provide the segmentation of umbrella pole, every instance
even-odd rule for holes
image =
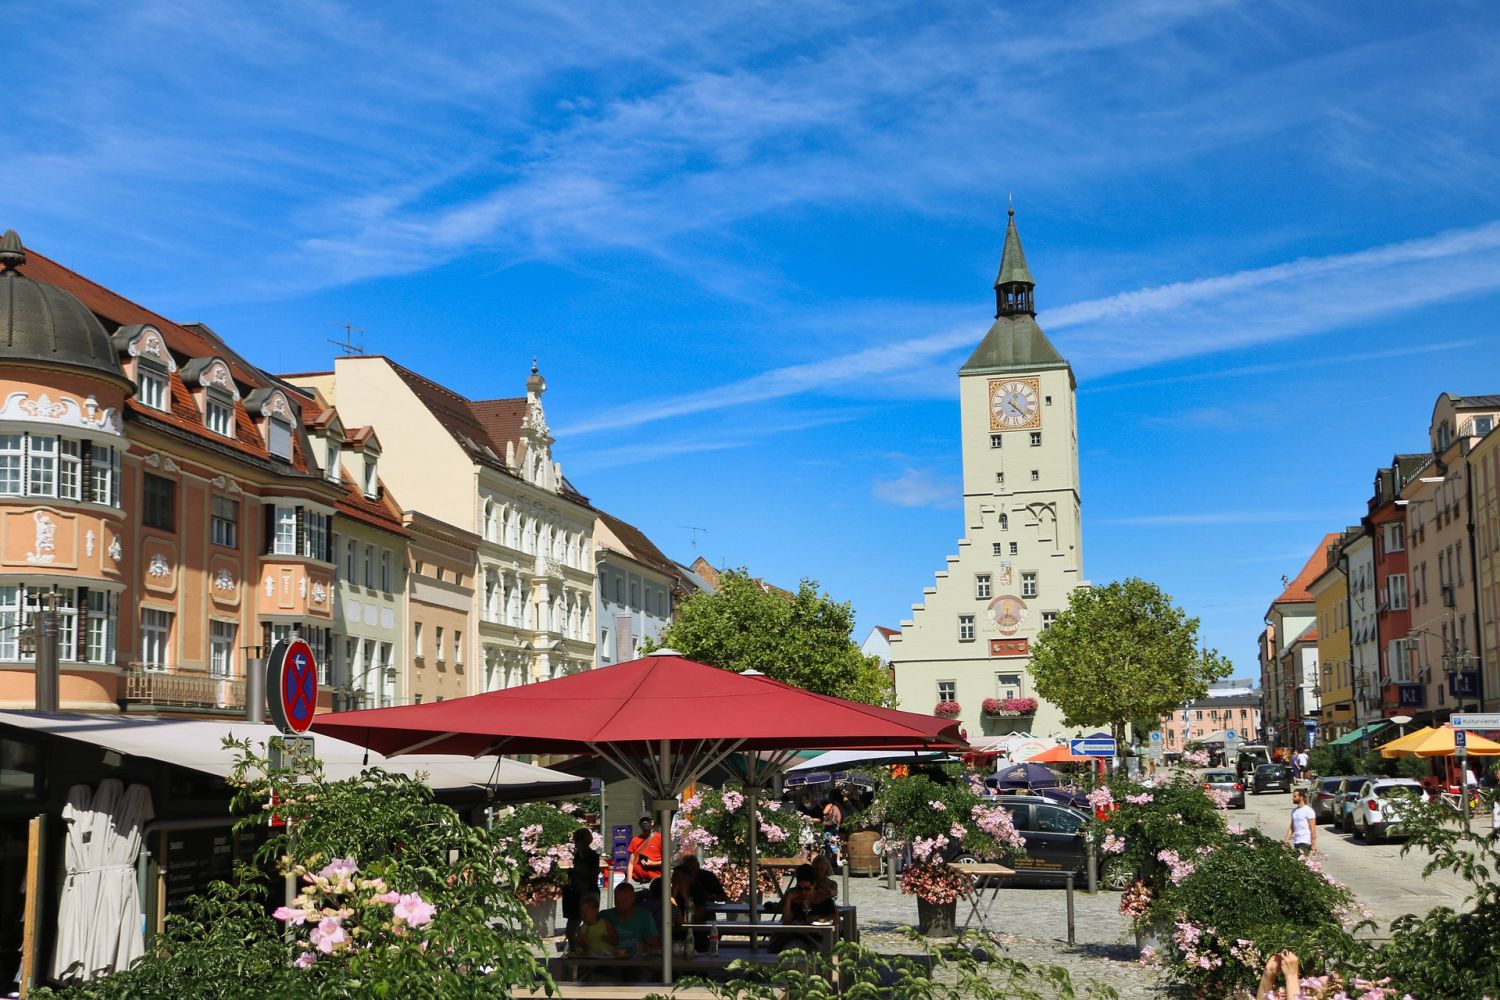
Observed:
[[[752,924],[759,924],[760,908],[760,897],[758,875],[758,787],[753,781],[746,785],[746,805],[749,817],[749,898],[750,904],[749,919]],[[752,955],[757,947],[757,939],[752,933],[751,940]]]
[[[672,957],[672,911],[671,886],[673,849],[672,844],[672,830],[674,799],[664,794],[656,803],[660,811],[660,824],[662,843],[661,927],[659,933],[662,957],[662,982],[669,987],[673,983]],[[672,787],[671,749],[669,741],[663,739],[660,743],[660,766],[663,779],[660,788],[664,793]]]

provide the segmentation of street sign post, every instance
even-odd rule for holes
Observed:
[[[1073,756],[1112,758],[1117,755],[1117,742],[1112,738],[1082,738],[1070,740],[1070,751]]]
[[[283,734],[298,735],[307,731],[315,715],[318,691],[317,668],[313,653],[307,642],[299,638],[280,640],[275,644],[266,660],[266,687],[272,721]]]
[[[1500,713],[1465,713],[1452,715],[1449,720],[1450,725],[1457,731],[1470,730],[1500,730]]]
[[[1455,747],[1459,757],[1466,756],[1467,736],[1467,732],[1463,729],[1455,729],[1454,736]]]
[[[1159,731],[1152,731],[1149,735],[1149,740],[1152,745],[1160,745],[1162,741],[1162,733]]]

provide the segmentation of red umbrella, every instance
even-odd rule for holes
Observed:
[[[671,817],[678,795],[695,778],[736,752],[744,752],[748,806],[754,816],[756,791],[800,749],[967,748],[956,721],[867,705],[805,691],[755,673],[736,673],[689,660],[663,649],[650,657],[528,685],[430,704],[318,715],[311,729],[395,756],[402,753],[598,753],[641,781],[661,813],[664,879],[671,877]],[[670,893],[662,893],[663,979],[671,983]],[[751,916],[756,919],[756,829],[751,823]]]

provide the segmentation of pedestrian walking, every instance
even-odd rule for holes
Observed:
[[[1283,842],[1292,844],[1298,852],[1304,854],[1316,850],[1316,816],[1314,810],[1308,806],[1306,792],[1300,788],[1292,792],[1293,807],[1289,827]]]
[[[1298,752],[1294,757],[1294,778],[1301,780],[1307,777],[1309,759],[1307,754],[1304,750]]]

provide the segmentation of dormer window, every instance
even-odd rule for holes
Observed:
[[[205,402],[205,425],[210,432],[229,438],[234,438],[234,403],[226,396],[210,389],[207,394]]]
[[[327,479],[336,482],[341,481],[341,445],[340,441],[341,435],[330,434],[325,440],[325,449],[324,472]]]
[[[137,367],[137,390],[136,397],[142,405],[161,411],[167,411],[169,376],[166,370],[144,360],[140,360]]]
[[[270,454],[274,457],[290,462],[292,458],[292,447],[291,426],[290,422],[274,416],[267,419],[267,447]]]
[[[378,456],[367,451],[364,456],[364,480],[363,487],[365,495],[369,497],[378,497]]]

